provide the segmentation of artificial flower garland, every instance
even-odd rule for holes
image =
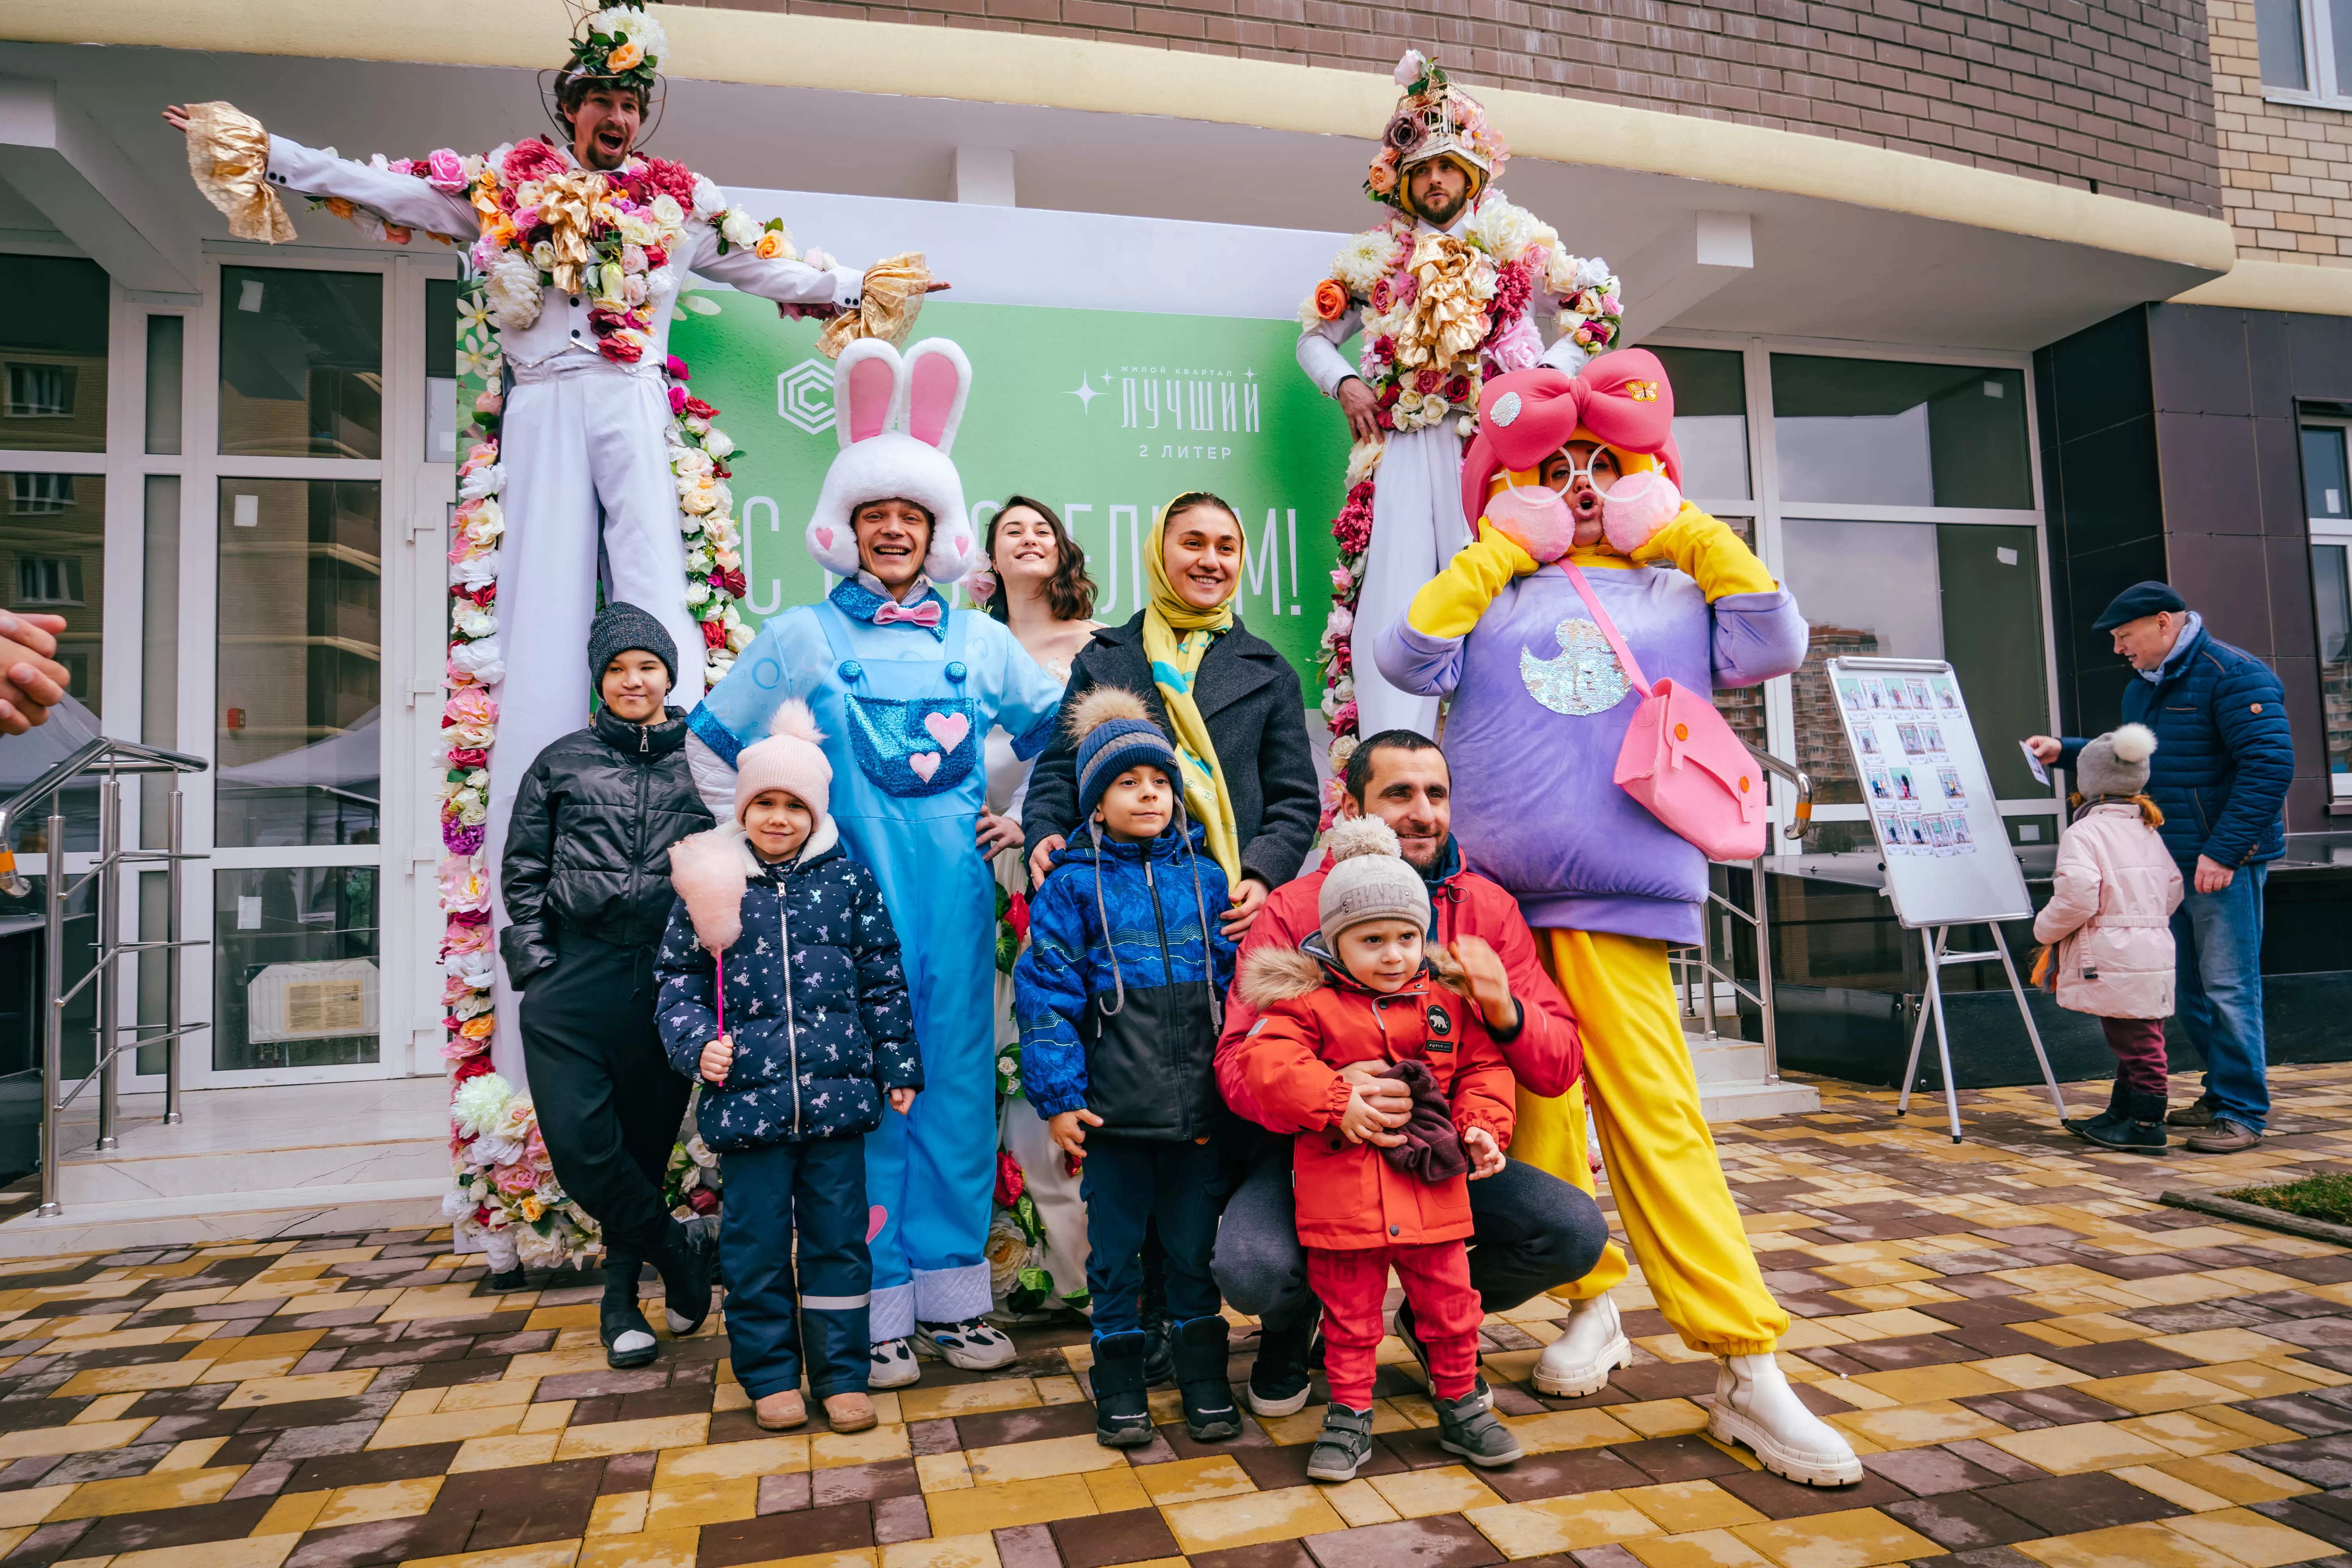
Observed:
[[[676,163],[639,156],[611,174],[570,169],[549,142],[534,140],[471,158],[443,148],[425,158],[378,163],[467,197],[481,218],[482,234],[469,251],[478,275],[459,301],[460,391],[473,393],[471,440],[457,468],[457,510],[448,554],[450,595],[438,891],[446,923],[442,946],[454,1184],[443,1205],[457,1234],[477,1239],[497,1270],[559,1265],[596,1245],[596,1223],[561,1190],[529,1100],[492,1068],[492,874],[483,852],[498,705],[490,691],[506,673],[496,608],[504,531],[500,331],[531,325],[551,286],[582,289],[595,297],[590,318],[601,356],[620,365],[639,363],[651,342],[649,305],[688,216],[717,226],[720,251],[741,246],[770,258],[796,257],[782,226],[727,207],[717,185]],[[747,588],[727,461],[739,449],[714,423],[719,411],[688,392],[688,366],[673,355],[662,365],[672,417],[664,434],[686,542],[685,599],[701,629],[708,684],[717,684],[754,635],[737,607]],[[686,1142],[672,1158],[677,1208],[694,1215],[715,1209],[719,1184],[710,1159]],[[318,203],[382,238],[405,243],[411,233],[345,201]]]
[[[1602,260],[1570,256],[1554,228],[1513,205],[1496,189],[1481,200],[1460,237],[1417,233],[1415,219],[1404,214],[1348,240],[1302,306],[1299,320],[1309,328],[1362,310],[1359,372],[1374,395],[1381,437],[1351,447],[1343,506],[1330,524],[1339,557],[1332,572],[1332,604],[1321,641],[1324,712],[1333,738],[1324,813],[1326,826],[1336,804],[1337,782],[1356,742],[1358,728],[1350,641],[1371,533],[1376,476],[1388,432],[1429,428],[1453,417],[1463,439],[1474,433],[1476,403],[1486,376],[1533,366],[1544,349],[1528,309],[1539,283],[1561,300],[1557,330],[1591,355],[1607,350],[1622,329],[1619,283]]]

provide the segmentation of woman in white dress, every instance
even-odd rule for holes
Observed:
[[[1100,624],[1089,618],[1095,592],[1081,552],[1052,508],[1017,494],[1007,499],[989,524],[984,543],[989,569],[966,580],[966,589],[982,610],[1003,622],[1040,667],[1066,680],[1072,661]],[[1017,1163],[1044,1237],[1037,1262],[1051,1278],[1046,1302],[1083,1303],[1086,1297],[1086,1217],[1076,1176],[1068,1173],[1042,1121],[1021,1095],[1009,962],[999,963],[996,1006],[1002,1105],[1001,1146]],[[1009,898],[1024,898],[1029,891],[1021,817],[1032,764],[1013,757],[1011,736],[998,727],[987,738],[988,811],[980,837],[982,853],[992,855],[1000,887]],[[999,1237],[991,1236],[992,1260],[999,1255]]]

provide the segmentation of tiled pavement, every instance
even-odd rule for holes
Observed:
[[[790,1563],[796,1568],[1477,1568],[1513,1560],[1558,1568],[1850,1568],[1924,1560],[1988,1568],[2243,1568],[2310,1562],[2351,1567],[2352,1253],[2156,1206],[2155,1192],[2352,1164],[2352,1066],[2279,1071],[2280,1129],[2264,1149],[2224,1161],[2098,1156],[2053,1131],[2022,1089],[1967,1096],[1970,1142],[1952,1147],[1932,1118],[1894,1121],[1890,1098],[1825,1082],[1822,1112],[1724,1131],[1724,1154],[1771,1284],[1799,1319],[1780,1358],[1811,1405],[1851,1434],[1869,1472],[1859,1487],[1819,1491],[1786,1484],[1701,1437],[1713,1367],[1681,1349],[1636,1279],[1622,1291],[1639,1362],[1591,1399],[1540,1401],[1517,1388],[1561,1309],[1546,1299],[1487,1322],[1487,1370],[1529,1456],[1507,1470],[1473,1474],[1437,1449],[1413,1374],[1383,1369],[1380,1452],[1359,1481],[1328,1489],[1304,1481],[1304,1457],[1320,1411],[1251,1426],[1238,1442],[1202,1447],[1168,1424],[1151,1447],[1122,1456],[1092,1442],[1083,1326],[1021,1331],[1019,1363],[984,1377],[929,1365],[920,1386],[878,1399],[885,1425],[863,1435],[759,1433],[714,1326],[641,1372],[611,1373],[594,1339],[594,1276],[505,1298],[477,1294],[481,1270],[446,1252],[447,1233],[400,1232],[29,1263],[0,1282],[0,1564],[182,1568],[415,1563],[526,1568]]]

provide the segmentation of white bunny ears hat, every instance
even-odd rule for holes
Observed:
[[[835,418],[840,449],[825,477],[806,535],[808,552],[825,570],[845,578],[860,569],[853,521],[856,508],[879,499],[903,499],[923,506],[934,520],[924,573],[941,587],[961,579],[977,562],[978,551],[968,516],[961,479],[949,454],[968,400],[972,371],[962,350],[952,341],[934,338],[919,342],[902,356],[888,342],[867,337],[845,347],[835,366]]]

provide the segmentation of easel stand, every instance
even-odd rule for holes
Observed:
[[[1918,1018],[1898,1098],[1896,1116],[1906,1115],[1931,1013],[1935,1027],[1952,1143],[1963,1142],[1939,972],[1945,966],[1985,962],[1996,957],[2000,961],[2053,1105],[2062,1122],[2067,1117],[2066,1108],[2032,1018],[2016,969],[2003,942],[1998,922],[1987,922],[1995,944],[1990,952],[1947,952],[1949,925],[1920,927],[1927,966],[1927,1003]]]

